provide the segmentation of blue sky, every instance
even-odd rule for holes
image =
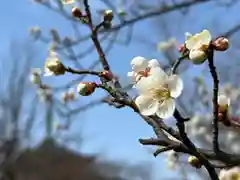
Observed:
[[[160,157],[156,159],[151,154],[149,148],[143,147],[138,143],[138,138],[154,136],[151,128],[144,123],[136,114],[129,109],[125,108],[120,110],[117,110],[106,105],[102,105],[83,113],[77,118],[72,126],[72,132],[78,134],[80,130],[86,139],[83,144],[81,151],[85,153],[98,153],[102,152],[104,157],[116,160],[125,160],[134,163],[142,161],[150,161],[155,164],[157,168],[166,169],[162,165]],[[45,8],[32,3],[27,0],[15,0],[15,2],[11,1],[3,1],[0,7],[0,20],[1,24],[0,35],[0,57],[4,56],[8,50],[9,43],[12,39],[23,40],[28,37],[28,28],[37,25],[39,25],[46,35],[51,27],[59,29],[61,34],[68,34],[70,26],[69,23],[58,15]],[[212,3],[207,5],[202,5],[192,8],[188,16],[182,19],[178,18],[172,14],[168,17],[176,17],[174,18],[169,18],[169,21],[176,21],[176,23],[171,23],[170,28],[172,34],[181,42],[184,40],[184,32],[188,31],[194,33],[200,31],[204,28],[212,30],[214,35],[224,32],[234,26],[235,22],[239,22],[240,18],[236,16],[240,7],[239,3],[230,9],[220,8],[213,8],[216,4]],[[130,68],[130,60],[135,56],[141,55],[147,57],[148,59],[153,58],[161,59],[162,57],[160,53],[156,51],[156,47],[149,46],[138,42],[132,42],[128,47],[116,46],[107,57],[109,60],[113,71],[124,77]],[[157,23],[156,19],[142,22],[137,24],[134,29],[136,34],[134,36],[143,34],[149,40],[154,43],[164,39],[161,34],[161,30],[156,27],[153,23]],[[42,68],[47,52],[48,46],[43,44],[37,43],[39,52],[39,61],[35,65]],[[189,74],[195,75],[200,71],[201,67],[198,70],[190,71],[182,77],[186,78]],[[86,58],[89,61],[96,58],[95,53]],[[85,102],[87,97],[81,97],[79,101]],[[55,78],[50,81],[58,81],[60,78]],[[216,30],[215,26],[221,27]],[[38,129],[39,125],[34,128]]]

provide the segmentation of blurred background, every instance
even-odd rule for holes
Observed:
[[[82,97],[77,94],[76,87],[80,81],[92,81],[99,82],[98,78],[68,74],[54,77],[42,77],[42,82],[46,85],[46,89],[40,89],[31,83],[30,76],[33,68],[43,68],[50,49],[54,49],[60,56],[65,65],[77,69],[84,69],[101,70],[97,53],[89,35],[89,29],[79,21],[73,18],[71,14],[72,5],[62,5],[61,0],[16,0],[14,1],[2,1],[0,7],[0,20],[1,24],[0,35],[0,127],[1,149],[0,153],[1,169],[1,178],[12,180],[115,180],[132,180],[209,179],[204,169],[197,170],[187,164],[186,155],[171,153],[164,153],[155,158],[152,154],[157,147],[146,147],[137,142],[139,138],[154,137],[154,132],[140,117],[128,108],[117,109],[104,103],[108,95],[102,91],[95,92],[92,96]],[[127,72],[131,71],[130,61],[137,56],[142,56],[148,59],[157,59],[167,72],[179,55],[178,48],[185,40],[184,32],[198,33],[204,29],[208,29],[214,37],[222,35],[229,37],[230,47],[226,52],[216,53],[215,60],[220,80],[220,91],[226,93],[231,99],[231,105],[230,114],[235,121],[239,121],[240,110],[239,69],[240,65],[239,54],[240,18],[239,14],[240,4],[239,0],[89,0],[95,25],[100,22],[106,9],[114,10],[114,19],[110,28],[101,30],[99,36],[107,58],[113,71],[132,97],[137,93],[130,87]],[[206,64],[195,66],[186,60],[181,65],[178,71],[184,81],[185,90],[177,102],[182,113],[192,118],[187,124],[188,136],[200,147],[208,148],[211,144],[211,100],[212,86],[211,77]],[[222,149],[235,153],[240,153],[239,130],[220,126],[220,144]],[[74,5],[84,10],[81,0],[78,0]],[[168,119],[165,123],[174,126],[174,119]],[[67,98],[70,93],[75,98]]]

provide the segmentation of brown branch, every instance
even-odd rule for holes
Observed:
[[[213,96],[212,100],[213,104],[213,149],[216,153],[217,152],[221,149],[219,149],[218,135],[219,131],[218,126],[218,89],[219,83],[218,76],[216,70],[216,68],[214,64],[214,50],[213,50],[210,45],[208,53],[208,65],[210,70],[211,76],[212,74],[213,86],[213,92],[212,96]]]
[[[100,76],[100,72],[88,70],[77,70],[71,68],[71,67],[67,67],[64,69],[68,72],[72,73],[73,74],[77,74],[81,75],[86,74],[84,75],[88,74],[98,76]]]

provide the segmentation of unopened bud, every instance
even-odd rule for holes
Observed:
[[[218,115],[218,121],[225,125],[226,126],[230,126],[231,125],[231,121],[229,119],[228,112],[224,112],[224,113],[219,112]]]
[[[218,104],[219,108],[218,108],[220,113],[226,113],[228,110],[228,108],[230,104],[230,99],[224,95],[219,95],[218,98]]]
[[[113,20],[114,14],[113,16],[113,11],[111,10],[105,10],[104,13],[104,21],[107,22],[111,22]]]
[[[198,158],[197,158],[194,156],[189,156],[188,159],[188,163],[192,166],[198,169],[201,168],[202,165]]]
[[[178,49],[179,52],[181,53],[185,52],[186,49],[184,44],[181,44]]]
[[[59,57],[57,53],[52,51],[47,59],[45,65],[45,76],[56,75],[62,75],[64,74],[66,70],[64,65],[61,62]]]
[[[92,94],[95,90],[97,85],[95,84],[97,83],[91,82],[82,82],[78,85],[77,89],[78,93],[82,96],[88,96]]]
[[[113,76],[112,72],[108,71],[109,70],[105,70],[99,74],[104,77],[106,80],[111,81],[112,80],[114,76]]]
[[[205,62],[207,58],[207,53],[205,51],[199,50],[193,50],[189,52],[189,58],[192,62],[193,64],[197,65],[201,64]]]
[[[220,37],[216,39],[212,44],[214,49],[218,51],[226,51],[229,47],[229,40],[227,38],[223,37]]]
[[[72,16],[76,18],[81,18],[82,17],[82,13],[80,9],[76,7],[75,7],[73,8],[72,9]]]

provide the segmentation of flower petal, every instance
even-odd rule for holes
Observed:
[[[163,119],[165,119],[169,118],[173,115],[175,108],[175,102],[172,98],[168,98],[170,99],[167,99],[164,101],[163,102],[161,105],[159,105],[157,112],[156,111],[157,116]]]
[[[189,36],[185,42],[186,48],[190,50],[195,46],[198,44],[198,38],[197,40],[196,36],[190,36],[190,38]]]
[[[154,83],[155,83],[159,84],[157,85],[165,83],[168,78],[168,76],[163,69],[159,67],[154,67],[156,68],[151,68],[150,73],[154,79]]]
[[[134,77],[134,73],[135,74],[132,70],[131,72],[128,72],[127,75],[129,77]]]
[[[205,29],[206,30],[204,30],[198,34],[197,34],[193,36],[188,37],[186,41],[185,40],[186,48],[190,50],[196,47],[196,46],[209,45],[209,44],[211,40],[211,35],[209,31]]]
[[[171,97],[176,98],[179,96],[180,96],[181,93],[183,89],[183,82],[181,78],[179,78],[181,77],[177,75],[173,75],[169,77],[167,84],[168,84],[168,89],[169,87]]]
[[[159,67],[160,66],[158,60],[157,59],[153,59],[149,61],[148,62],[148,67],[151,68]]]
[[[137,74],[135,72],[131,71],[132,72],[128,72],[127,75],[129,77],[130,83],[135,84],[137,79]]]
[[[191,61],[192,59],[192,63],[195,64],[201,64],[206,60],[207,56],[207,55],[204,51],[192,49],[191,51],[190,49],[189,58]]]
[[[192,34],[188,32],[186,32],[184,33],[186,40],[190,38],[191,36],[192,38]]]
[[[209,45],[209,44],[211,40],[211,35],[209,31],[205,29],[206,30],[204,30],[200,33],[198,37],[201,42],[201,44],[208,45]]]
[[[158,108],[158,102],[155,100],[150,96],[147,96],[141,95],[136,98],[135,102],[138,107],[141,114],[147,116],[155,114]]]
[[[138,56],[134,58],[133,58],[130,64],[131,64],[133,71],[137,72],[144,71],[145,71],[145,70],[148,66],[148,62],[144,57]]]
[[[146,95],[150,93],[151,89],[154,89],[155,86],[152,85],[155,84],[153,80],[155,80],[155,79],[151,77],[153,76],[148,76],[150,77],[144,77],[139,80],[136,84],[136,88],[139,92],[139,94],[146,94]]]
[[[228,105],[229,107],[230,103],[230,99],[226,96],[222,94],[223,95],[219,95],[218,98],[218,104],[221,105]]]

